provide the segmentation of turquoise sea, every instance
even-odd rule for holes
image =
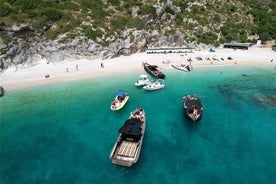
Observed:
[[[0,184],[65,183],[85,184],[90,183],[118,183],[122,184],[149,183],[195,184],[200,183],[208,184],[257,183],[276,183],[276,68],[231,66],[233,67],[215,67],[195,68],[195,71],[187,73],[172,69],[164,71],[167,75],[165,88],[158,91],[149,92],[135,87],[134,83],[141,73],[125,74],[30,88],[7,92],[0,100]],[[110,152],[117,138],[119,129],[129,115],[137,106],[143,106],[147,114],[147,129],[140,158],[137,164],[130,168],[113,165],[109,157]],[[184,117],[181,101],[183,95],[196,93],[200,98],[204,107],[204,115],[200,122],[195,124]],[[118,89],[126,90],[130,96],[128,103],[121,111],[116,112],[110,111],[110,104],[115,94]]]

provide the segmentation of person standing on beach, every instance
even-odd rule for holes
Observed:
[[[78,65],[77,63],[76,66],[76,70],[79,70]]]
[[[104,68],[104,65],[101,61],[101,68]]]

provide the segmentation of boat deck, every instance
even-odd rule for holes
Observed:
[[[133,157],[134,157],[138,146],[138,143],[137,142],[133,142],[123,141],[120,146],[118,152],[118,156]]]

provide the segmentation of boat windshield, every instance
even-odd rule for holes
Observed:
[[[125,96],[126,94],[126,92],[124,91],[117,91],[116,94],[116,96]]]

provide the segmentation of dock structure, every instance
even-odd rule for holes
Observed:
[[[160,53],[164,54],[171,53],[190,53],[194,52],[192,50],[192,48],[187,48],[178,47],[174,48],[155,48],[147,49],[146,53],[149,54],[160,54]]]
[[[225,43],[223,47],[226,48],[239,49],[248,50],[249,47],[253,45],[250,43],[243,43],[235,42],[231,42],[229,43]]]

